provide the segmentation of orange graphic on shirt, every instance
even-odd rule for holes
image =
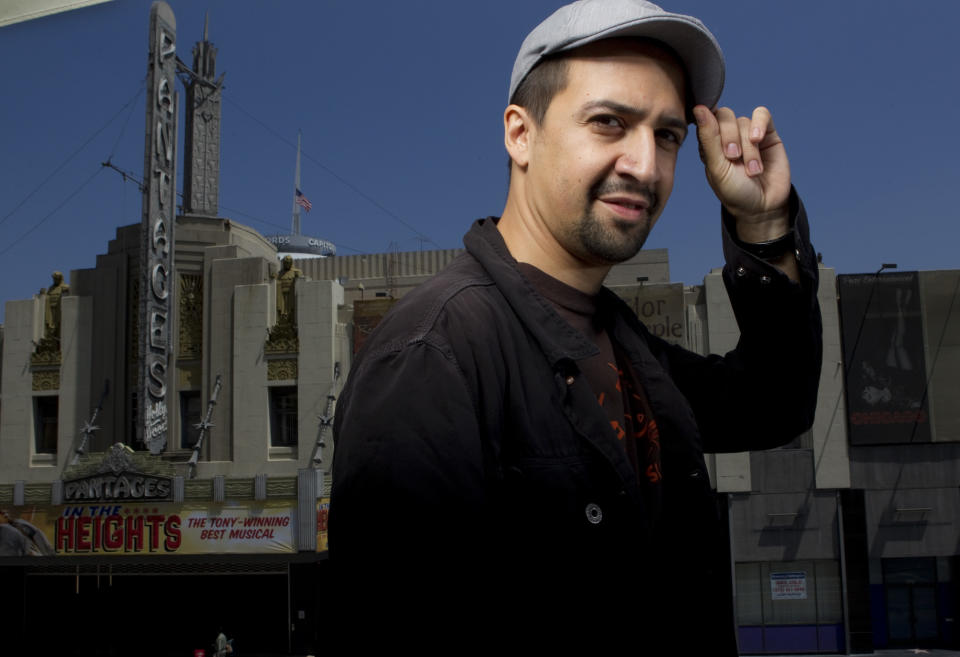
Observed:
[[[611,420],[610,423],[617,435],[618,440],[623,440],[626,434],[626,432],[619,422],[615,420]]]
[[[617,373],[617,378],[615,388],[617,391],[622,392],[621,383],[623,379],[623,371],[620,369],[613,363],[608,362],[607,365]]]
[[[647,436],[647,458],[648,466],[646,472],[648,479],[651,483],[658,483],[662,478],[662,474],[660,466],[660,451],[659,430],[655,421],[651,418],[644,426]],[[637,415],[639,419],[643,415]]]

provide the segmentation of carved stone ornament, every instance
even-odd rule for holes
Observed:
[[[31,365],[37,366],[58,365],[62,362],[62,355],[60,349],[60,342],[58,338],[47,337],[43,337],[37,345],[33,354],[31,354]]]
[[[288,380],[296,380],[298,376],[298,361],[293,358],[288,359],[281,359],[271,360],[267,362],[267,377],[269,381]]]
[[[176,473],[175,466],[159,457],[143,452],[134,451],[128,444],[116,443],[108,448],[105,452],[91,452],[83,454],[76,464],[67,467],[62,478],[66,482],[84,478],[104,475],[133,474],[147,474],[163,477],[173,477]]]
[[[294,354],[299,352],[299,341],[296,327],[288,324],[278,324],[269,330],[268,338],[265,344],[265,352],[268,354]]]
[[[32,379],[32,391],[51,391],[58,390],[60,386],[60,373],[57,368],[52,370],[42,370],[33,372]]]
[[[97,470],[98,473],[112,472],[118,474],[124,472],[136,472],[138,470],[132,458],[134,453],[130,447],[121,443],[116,443],[110,447]]]
[[[178,357],[185,359],[197,359],[202,358],[203,275],[186,273],[179,276],[179,350]]]

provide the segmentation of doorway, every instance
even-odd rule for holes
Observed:
[[[939,639],[936,581],[936,559],[932,557],[883,559],[883,578],[885,594],[889,646],[929,647],[937,646]]]

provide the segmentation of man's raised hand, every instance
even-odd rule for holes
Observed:
[[[764,107],[756,107],[751,117],[737,117],[731,109],[725,107],[712,111],[705,106],[699,105],[694,108],[701,158],[704,163],[707,179],[720,201],[736,219],[739,239],[748,242],[760,242],[775,239],[787,232],[789,221],[787,204],[791,187],[790,169],[784,146],[775,129],[771,113]]]

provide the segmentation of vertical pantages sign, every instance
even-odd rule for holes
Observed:
[[[170,325],[172,317],[174,226],[176,211],[176,130],[178,97],[175,90],[176,50],[175,17],[170,7],[164,2],[153,2],[150,15],[149,50],[147,81],[148,96],[146,115],[143,213],[141,230],[139,327],[138,432],[140,440],[155,454],[160,453],[166,445],[168,428],[167,373],[170,350]]]

